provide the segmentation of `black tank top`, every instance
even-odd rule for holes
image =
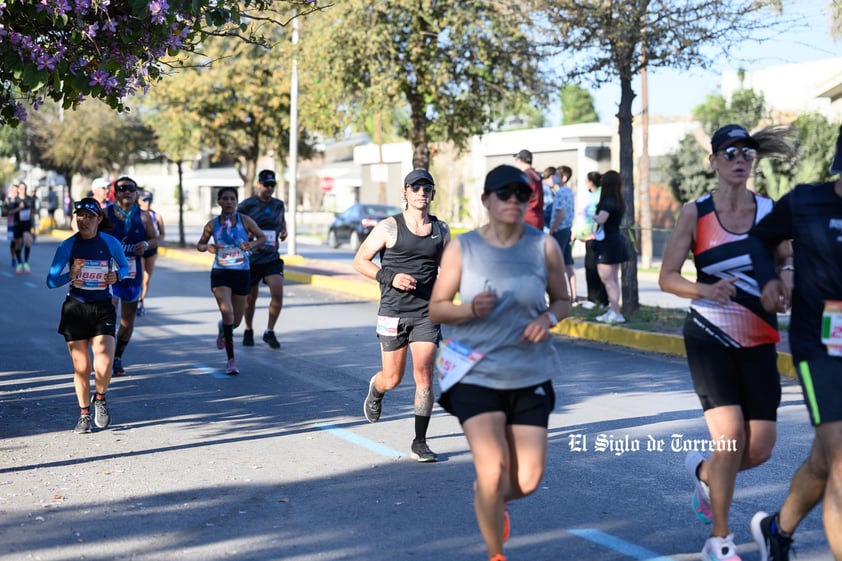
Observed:
[[[389,285],[381,284],[380,315],[398,317],[426,317],[428,313],[428,304],[436,277],[444,245],[442,229],[436,216],[429,216],[432,225],[430,235],[418,236],[409,230],[401,213],[393,216],[397,226],[396,242],[393,247],[382,249],[380,253],[381,266],[384,270],[412,275],[417,281],[416,288],[410,291],[399,290]]]

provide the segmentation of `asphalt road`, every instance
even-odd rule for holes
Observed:
[[[134,338],[124,356],[128,376],[114,380],[108,395],[113,425],[85,436],[71,433],[78,413],[72,388],[70,362],[62,337],[55,332],[64,291],[47,289],[43,280],[56,243],[45,239],[33,250],[33,275],[14,275],[6,262],[0,267],[1,337],[0,404],[0,560],[283,561],[454,561],[486,559],[470,499],[473,466],[457,421],[436,407],[430,430],[430,444],[443,461],[420,465],[409,458],[412,423],[412,377],[384,400],[384,416],[378,424],[366,423],[361,410],[368,379],[379,365],[379,348],[373,332],[376,304],[326,292],[306,285],[288,285],[284,309],[277,331],[283,348],[274,352],[258,340],[255,348],[236,347],[242,374],[234,379],[221,374],[225,354],[214,347],[217,312],[206,268],[161,258],[147,303],[148,314],[138,320]],[[511,561],[697,560],[708,530],[689,509],[692,484],[683,467],[683,455],[671,446],[705,438],[705,428],[683,359],[560,338],[555,341],[567,367],[554,378],[558,406],[551,418],[548,470],[537,494],[511,505],[513,531],[506,553]],[[807,452],[812,434],[797,385],[785,381],[777,447],[772,461],[739,477],[731,525],[744,561],[759,559],[747,523],[757,509],[774,509],[784,496],[792,473]],[[796,535],[799,561],[830,560],[818,513],[811,514]],[[257,327],[265,321],[267,294],[263,292],[257,313]],[[664,450],[648,450],[647,443],[663,441]],[[599,451],[600,440],[614,445]]]

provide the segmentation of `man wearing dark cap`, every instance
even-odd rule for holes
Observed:
[[[544,205],[542,180],[540,175],[532,166],[533,157],[531,151],[523,149],[514,155],[515,161],[515,167],[522,171],[528,178],[533,194],[529,201],[525,217],[525,222],[541,230],[544,228],[544,218],[543,211]]]
[[[264,246],[255,249],[250,259],[251,290],[247,298],[244,313],[245,329],[243,339],[243,346],[254,346],[253,322],[260,281],[269,287],[271,301],[268,312],[267,327],[263,335],[263,341],[273,349],[279,349],[280,345],[274,332],[274,328],[281,311],[283,302],[283,286],[284,263],[278,252],[278,240],[285,241],[287,237],[285,218],[285,203],[272,195],[277,184],[275,172],[264,168],[258,175],[256,194],[241,202],[238,207],[239,212],[251,217],[266,236],[266,242]]]
[[[379,222],[360,246],[354,260],[354,268],[366,277],[379,282],[381,293],[376,332],[381,346],[382,369],[372,376],[364,404],[364,415],[369,422],[376,422],[380,419],[384,394],[398,386],[404,375],[408,350],[412,352],[413,375],[416,388],[414,404],[415,437],[411,445],[411,456],[419,462],[435,462],[437,458],[427,445],[426,439],[434,398],[432,380],[435,357],[440,335],[440,327],[429,320],[428,304],[444,248],[451,236],[446,223],[429,214],[429,206],[435,195],[434,179],[426,170],[417,169],[407,174],[402,189],[402,198],[405,202],[403,212]],[[372,262],[379,253],[381,266]]]
[[[828,544],[835,560],[842,561],[842,412],[842,177],[833,181],[797,186],[778,201],[772,210],[751,231],[752,247],[751,256],[758,285],[762,289],[761,302],[768,313],[785,313],[791,302],[790,345],[794,362],[814,432],[814,440],[809,456],[793,476],[788,495],[778,513],[757,512],[751,522],[752,535],[760,546],[762,561],[788,561],[793,534],[801,521],[814,507],[823,502],[823,518]],[[779,242],[793,240],[793,263],[776,268],[772,252]],[[831,174],[842,174],[842,126],[840,128]],[[794,289],[790,295],[781,279],[786,274],[794,275]]]

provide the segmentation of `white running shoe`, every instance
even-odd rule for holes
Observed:
[[[692,506],[698,518],[706,524],[711,524],[713,519],[712,510],[710,502],[710,492],[707,484],[700,480],[696,473],[699,465],[704,459],[702,455],[696,451],[689,451],[685,458],[685,466],[694,481],[695,488],[692,500]]]
[[[733,540],[733,533],[723,538],[712,536],[705,543],[702,553],[702,557],[703,561],[742,561],[736,552],[736,547]]]

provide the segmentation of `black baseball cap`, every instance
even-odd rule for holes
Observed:
[[[514,158],[519,159],[528,164],[532,164],[533,160],[533,156],[530,150],[522,149],[518,153],[513,155]]]
[[[275,172],[272,170],[264,169],[259,172],[258,177],[258,182],[264,185],[277,183],[276,178]]]
[[[421,169],[417,169],[412,171],[405,177],[404,181],[404,185],[409,185],[424,184],[435,185],[433,178],[430,173],[425,170]]]
[[[531,189],[529,181],[525,174],[516,167],[508,165],[500,165],[491,170],[486,176],[483,193],[489,193],[511,185],[522,185]]]
[[[711,139],[711,144],[712,152],[715,153],[728,147],[738,142],[743,142],[748,146],[755,149],[759,148],[759,144],[749,133],[744,127],[736,124],[729,124],[721,127],[714,133]]]

